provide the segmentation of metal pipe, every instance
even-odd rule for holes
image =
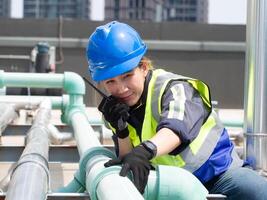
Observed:
[[[0,184],[0,192],[2,192],[2,193],[7,191],[9,183],[10,183],[11,176],[12,172],[14,169],[16,165],[16,163],[13,163],[8,170],[7,174],[1,179]]]
[[[175,40],[146,40],[144,41],[147,45],[149,50],[158,51],[156,50],[165,51],[202,51],[223,52],[245,52],[245,42],[221,41],[197,41]],[[40,41],[46,41],[52,46],[59,47],[59,39],[54,37],[26,37],[0,36],[0,46],[17,47],[31,47],[36,45]],[[62,41],[62,48],[85,48],[88,42],[88,38],[67,38],[63,37],[61,41]]]
[[[0,136],[1,136],[3,131],[4,131],[8,124],[12,122],[14,119],[18,117],[18,115],[16,111],[15,110],[14,106],[13,106],[9,104],[0,103],[0,114],[1,112],[0,117]]]
[[[51,113],[51,103],[48,98],[41,103],[41,104],[35,120],[31,128],[27,134],[27,143],[25,148],[12,174],[11,179],[8,190],[6,196],[6,200],[21,200],[19,199],[28,200],[45,200],[47,192],[49,188],[49,182],[48,159],[48,151],[49,147],[48,132],[47,125],[48,125]]]
[[[245,158],[250,161],[254,168],[260,171],[267,171],[267,157],[266,153],[267,145],[267,137],[265,136],[267,133],[267,92],[267,0],[252,0],[248,1],[247,20],[247,34],[246,60],[245,81],[244,112],[245,120],[244,118],[245,146]]]
[[[16,60],[14,59],[23,60],[27,60],[27,62],[30,58],[30,56],[26,55],[0,55],[0,59],[9,59]]]
[[[60,132],[54,125],[50,123],[47,128],[48,128],[49,132],[49,138],[52,144],[58,145],[63,143],[64,141],[68,141],[72,139],[73,138],[72,133],[68,132]]]
[[[42,101],[46,98],[49,98],[51,101],[52,105],[52,109],[61,109],[65,107],[69,102],[69,95],[55,96],[32,96],[26,95],[28,96],[18,95],[2,95],[0,99],[0,103],[7,103],[19,105],[23,106],[26,110],[27,109],[37,108],[41,101]]]

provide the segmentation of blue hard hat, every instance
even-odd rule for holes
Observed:
[[[97,27],[96,29],[89,38],[86,52],[89,66],[89,70],[91,74],[93,80],[97,82],[118,76],[137,67],[141,59],[145,53],[147,49],[146,45],[142,40],[137,32],[133,28],[126,24],[114,21],[105,25]]]

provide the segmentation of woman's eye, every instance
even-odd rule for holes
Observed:
[[[105,82],[107,83],[105,84],[109,85],[113,83],[113,82],[114,81],[110,80]]]
[[[128,78],[131,77],[131,74],[126,74],[124,78]]]

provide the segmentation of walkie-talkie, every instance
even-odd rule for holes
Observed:
[[[99,111],[103,112],[104,111],[103,107],[104,108],[106,103],[109,102],[114,101],[115,104],[115,100],[117,101],[115,97],[111,96],[113,95],[108,96],[103,92],[99,89],[92,83],[87,79],[84,76],[83,78],[84,80],[99,93],[106,101],[101,101],[100,105],[98,107]]]
[[[98,110],[103,113],[104,113],[107,106],[107,105],[124,104],[124,103],[118,101],[118,99],[113,96],[112,95],[108,96],[105,94],[92,83],[87,79],[84,77],[82,78],[92,87],[105,99],[104,101],[102,100],[98,107]],[[123,114],[126,116],[122,116],[119,118],[117,128],[120,130],[124,129],[126,127],[123,127],[123,118],[127,118],[128,120],[129,114],[128,112]]]

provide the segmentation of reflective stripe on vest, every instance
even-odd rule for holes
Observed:
[[[192,172],[196,170],[206,161],[207,161],[214,149],[220,137],[223,130],[223,126],[221,124],[217,119],[216,113],[212,112],[206,121],[202,126],[200,131],[197,137],[191,142],[187,148],[182,151],[179,155],[173,156],[169,155],[159,156],[153,159],[151,163],[169,165],[175,166],[182,167]],[[210,98],[208,86],[201,81],[178,75],[164,71],[165,70],[154,70],[148,87],[148,91],[146,105],[145,116],[143,124],[142,133],[142,141],[149,139],[155,135],[157,126],[160,119],[161,109],[161,100],[164,92],[167,86],[170,81],[175,80],[187,81],[199,92],[201,97],[206,105],[211,108]],[[134,146],[140,145],[140,141],[133,127],[129,126],[130,136],[131,141]]]

